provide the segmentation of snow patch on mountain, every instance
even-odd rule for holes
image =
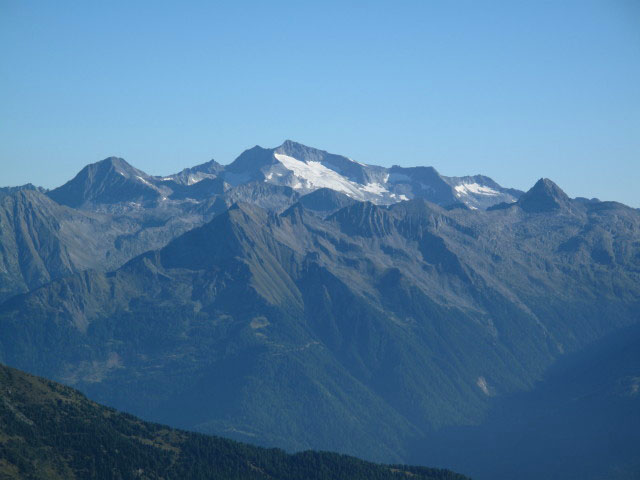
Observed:
[[[332,163],[309,160],[303,161],[288,155],[280,153],[274,153],[274,157],[278,160],[285,169],[293,173],[294,179],[287,184],[294,189],[307,191],[322,188],[328,188],[345,194],[357,200],[366,200],[375,203],[389,204],[408,199],[405,195],[398,195],[392,192],[387,188],[388,184],[389,174],[381,175],[370,179],[368,183],[360,183],[349,178],[343,174],[343,170]],[[274,176],[283,177],[283,174],[271,170],[265,177],[265,181],[282,181],[281,177],[275,180]]]
[[[157,188],[148,181],[142,177],[138,175],[136,175],[136,179],[137,177],[141,182],[150,187],[155,189]]]
[[[363,186],[362,189],[363,190],[367,192],[379,195],[386,193],[388,193],[388,191],[382,184],[378,183],[371,183]]]
[[[309,190],[321,188],[329,188],[346,194],[355,198],[362,198],[362,193],[358,185],[350,181],[335,171],[326,167],[322,163],[314,161],[303,162],[287,155],[275,153],[274,155],[277,160],[283,164],[286,169],[292,171],[297,181],[291,187],[295,189],[301,189]]]
[[[475,183],[464,184],[456,185],[454,188],[458,196],[471,194],[495,196],[499,195],[501,193],[489,187]]]

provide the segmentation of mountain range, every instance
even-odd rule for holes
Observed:
[[[0,188],[0,227],[2,256],[0,260],[0,300],[37,287],[53,279],[90,268],[106,270],[113,269],[146,250],[163,246],[174,237],[209,220],[216,214],[238,201],[251,203],[272,211],[281,212],[306,194],[326,187],[358,200],[367,200],[377,204],[389,204],[412,198],[423,198],[448,208],[482,208],[516,200],[522,192],[501,187],[487,177],[443,177],[430,167],[403,168],[399,167],[386,168],[361,164],[345,157],[286,141],[279,147],[271,149],[255,147],[246,151],[226,168],[213,160],[170,176],[151,176],[129,165],[125,160],[113,157],[88,165],[67,183],[50,191],[31,185]]]
[[[345,194],[354,199],[384,205],[420,197],[443,206],[465,205],[469,208],[484,208],[503,202],[513,202],[521,195],[521,191],[503,188],[491,179],[480,175],[463,177],[444,177],[431,167],[406,168],[398,166],[387,168],[363,164],[345,157],[305,146],[288,140],[279,147],[268,149],[257,146],[245,151],[229,165],[223,166],[214,161],[184,170],[177,174],[162,177],[149,175],[133,167],[121,158],[111,157],[86,167],[72,180],[47,194],[58,203],[72,207],[93,207],[126,203],[131,208],[168,203],[197,202],[214,195],[220,195],[238,186],[259,182],[273,186],[286,187],[300,195],[322,188],[328,188]]]
[[[538,439],[553,433],[554,421],[544,420],[537,431],[521,427],[539,418],[552,419],[573,395],[586,389],[589,366],[607,362],[611,369],[597,378],[608,392],[572,411],[574,422],[557,429],[561,438],[582,432],[586,451],[603,447],[589,458],[617,469],[619,479],[632,478],[638,455],[632,448],[612,460],[594,431],[575,426],[618,406],[623,396],[626,415],[640,415],[636,361],[626,362],[593,347],[635,327],[640,319],[640,211],[615,202],[570,198],[550,179],[540,179],[527,193],[502,187],[486,177],[444,177],[430,167],[375,167],[288,141],[273,150],[254,146],[226,167],[213,161],[166,177],[151,176],[114,157],[88,166],[66,184],[47,193],[32,187],[7,190],[0,199],[0,361],[78,388],[92,399],[152,421],[288,450],[315,449],[333,450],[385,462],[411,462],[457,467],[479,478],[509,478],[543,455],[557,466],[558,478],[601,478],[602,470],[583,468],[586,462],[558,460],[559,451],[529,448]],[[513,456],[513,466],[485,460],[508,450],[504,441],[485,442],[482,435],[504,439],[512,429],[520,429],[527,448]],[[561,363],[578,357],[578,365],[559,382],[548,378]],[[522,406],[541,398],[547,403],[544,411]],[[483,444],[464,458],[469,438]],[[502,417],[499,411],[518,411],[520,418]]]

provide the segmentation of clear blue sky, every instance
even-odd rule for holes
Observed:
[[[572,196],[595,196],[640,206],[640,0],[469,1],[317,2],[242,1],[216,2],[122,1],[92,2],[0,0],[0,186],[30,182],[52,188],[71,178],[84,165],[114,154],[150,174],[166,174],[212,159],[228,164],[243,150],[254,145],[275,146],[288,138],[372,164],[433,165],[444,175],[487,174],[505,186],[527,189],[542,176],[553,179]]]

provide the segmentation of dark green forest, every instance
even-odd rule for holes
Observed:
[[[402,465],[381,465],[363,461],[353,457],[326,452],[307,451],[291,455],[281,450],[256,447],[226,439],[173,429],[157,424],[142,421],[133,416],[96,404],[74,389],[0,365],[0,479],[219,479],[279,479],[283,480],[366,479],[465,480],[464,476],[449,471]]]

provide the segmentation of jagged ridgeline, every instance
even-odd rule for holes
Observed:
[[[254,146],[225,167],[213,161],[163,178],[149,175],[114,157],[88,166],[65,185],[47,193],[31,186],[0,190],[0,361],[78,388],[95,401],[172,426],[295,451],[309,448],[338,451],[377,461],[447,465],[451,455],[433,456],[444,429],[469,428],[486,422],[488,413],[519,393],[536,390],[555,362],[640,321],[640,211],[617,203],[569,197],[549,179],[541,179],[527,193],[501,187],[486,177],[444,177],[432,168],[377,167],[287,141],[273,150]],[[631,391],[629,409],[634,412],[634,380],[640,373],[620,375]],[[585,446],[601,445],[585,434]]]
[[[396,166],[388,168],[362,164],[344,157],[286,140],[280,147],[270,149],[255,147],[243,152],[231,165],[223,166],[213,160],[169,176],[152,176],[134,167],[121,158],[113,157],[88,165],[64,185],[49,191],[30,185],[0,188],[0,301],[19,293],[24,293],[70,273],[91,269],[106,270],[115,269],[137,255],[162,246],[186,231],[206,222],[238,200],[280,213],[308,193],[324,190],[351,200],[370,201],[377,204],[390,204],[413,198],[423,198],[443,206],[461,208],[483,208],[516,200],[523,192],[502,187],[486,176],[445,177],[430,167],[403,168]],[[320,193],[313,201],[320,205],[323,201]]]
[[[464,480],[468,478],[449,471],[401,465],[380,465],[333,453],[309,451],[291,455],[276,449],[264,449],[220,438],[177,430],[161,425],[149,423],[92,402],[78,391],[0,364],[0,476],[3,480],[16,479],[68,480],[75,479],[197,479],[350,480],[398,480],[402,479],[427,480]]]

